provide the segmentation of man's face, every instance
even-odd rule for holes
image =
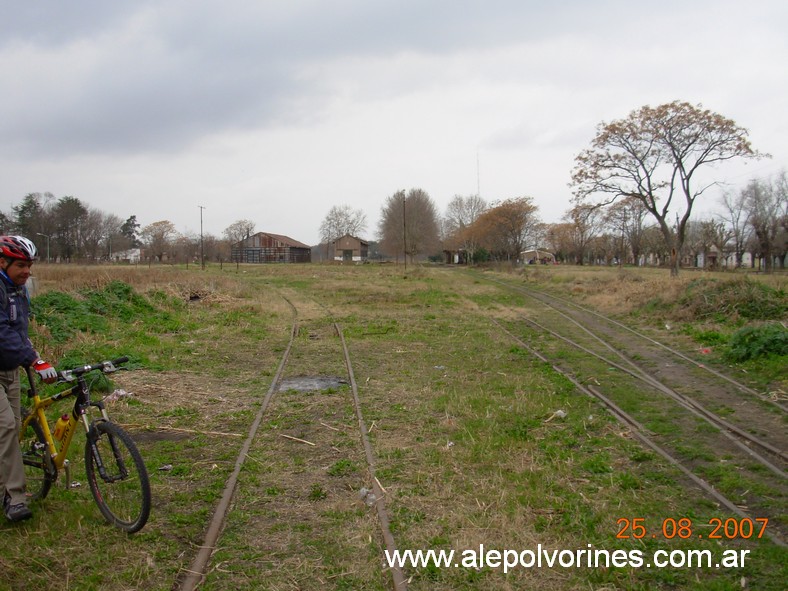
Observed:
[[[13,260],[8,263],[3,265],[6,273],[13,283],[19,286],[24,285],[30,276],[33,263],[19,260]]]

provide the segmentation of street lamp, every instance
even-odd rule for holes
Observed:
[[[47,262],[49,265],[50,261],[50,240],[51,236],[41,233],[37,233],[37,235],[44,236],[47,240]]]

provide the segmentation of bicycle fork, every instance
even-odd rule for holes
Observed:
[[[111,447],[115,464],[118,468],[120,474],[114,475],[110,475],[98,446],[98,442],[101,436],[94,423],[89,429],[87,435],[88,441],[91,448],[91,453],[96,465],[99,474],[103,481],[108,483],[112,483],[125,480],[129,474],[124,461],[119,447],[116,442],[114,435],[108,432],[103,432]]]

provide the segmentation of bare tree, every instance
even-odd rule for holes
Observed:
[[[442,240],[448,245],[454,248],[465,250],[469,258],[469,262],[473,260],[475,251],[478,246],[478,234],[471,229],[476,221],[488,208],[487,202],[478,195],[463,196],[457,195],[449,202],[442,225]]]
[[[721,221],[713,219],[708,219],[700,221],[700,232],[702,237],[702,241],[706,248],[704,252],[704,267],[717,268],[725,256],[726,247],[732,236],[731,230]],[[713,257],[710,246],[714,248],[715,252]]]
[[[256,224],[252,221],[246,219],[242,219],[233,223],[223,231],[223,235],[231,244],[235,244],[251,236],[255,231]]]
[[[604,223],[604,219],[600,208],[592,205],[578,203],[564,215],[564,220],[571,225],[572,230],[571,234],[572,246],[576,264],[583,265],[587,252],[588,246],[599,234]]]
[[[691,256],[693,266],[698,267],[702,256],[704,269],[708,264],[710,249],[713,245],[714,235],[716,228],[710,228],[708,220],[695,221],[691,219],[687,226],[683,254]],[[713,224],[716,222],[709,222]]]
[[[632,257],[632,261],[635,265],[639,265],[643,248],[642,245],[644,228],[644,221],[648,212],[641,201],[633,198],[624,198],[607,207],[605,220],[608,228],[620,237],[619,257],[622,262],[627,258],[627,248]]]
[[[663,265],[665,262],[670,260],[670,250],[668,246],[665,242],[664,236],[659,226],[655,225],[651,225],[644,228],[642,239],[643,253],[656,261],[658,265]]]
[[[107,233],[106,220],[108,216],[100,210],[95,208],[89,207],[84,218],[80,235],[81,243],[79,246],[79,251],[82,256],[94,261],[99,260],[106,252],[104,248],[106,244]]]
[[[742,192],[749,222],[756,240],[759,253],[764,262],[764,269],[767,273],[772,272],[774,260],[776,256],[784,257],[785,250],[784,237],[782,239],[783,244],[778,243],[778,237],[783,235],[780,230],[785,230],[786,222],[788,215],[788,200],[786,175],[784,171],[776,180],[762,181],[752,180]]]
[[[154,258],[159,261],[163,261],[164,257],[172,251],[173,245],[179,235],[173,223],[169,221],[164,220],[155,222],[145,227],[141,230],[141,236],[149,251]]]
[[[419,255],[436,251],[440,247],[438,217],[434,203],[427,193],[421,189],[415,188],[407,192],[400,191],[388,197],[382,208],[378,231],[383,251],[398,258],[399,253],[403,253],[412,260]]]
[[[684,243],[686,227],[696,200],[711,184],[696,183],[698,173],[704,166],[740,157],[751,158],[760,156],[750,147],[747,130],[720,115],[685,102],[676,101],[653,108],[646,106],[631,113],[627,118],[600,125],[590,147],[576,156],[572,179],[577,202],[590,202],[594,196],[601,195],[595,203],[606,205],[626,196],[640,200],[657,222],[671,255],[671,275],[678,275],[680,262],[679,254]]]
[[[729,227],[733,244],[733,249],[735,260],[735,267],[738,268],[742,266],[744,252],[748,243],[751,229],[746,208],[746,195],[742,190],[737,193],[725,192],[720,199],[725,211],[719,216],[726,224]]]
[[[568,223],[556,223],[547,225],[546,239],[546,243],[551,250],[558,261],[567,262],[572,255],[573,250],[572,239],[572,224]]]

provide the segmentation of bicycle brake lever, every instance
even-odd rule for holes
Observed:
[[[73,375],[72,370],[63,370],[59,372],[59,374],[60,379],[64,382],[73,382],[75,379]]]

